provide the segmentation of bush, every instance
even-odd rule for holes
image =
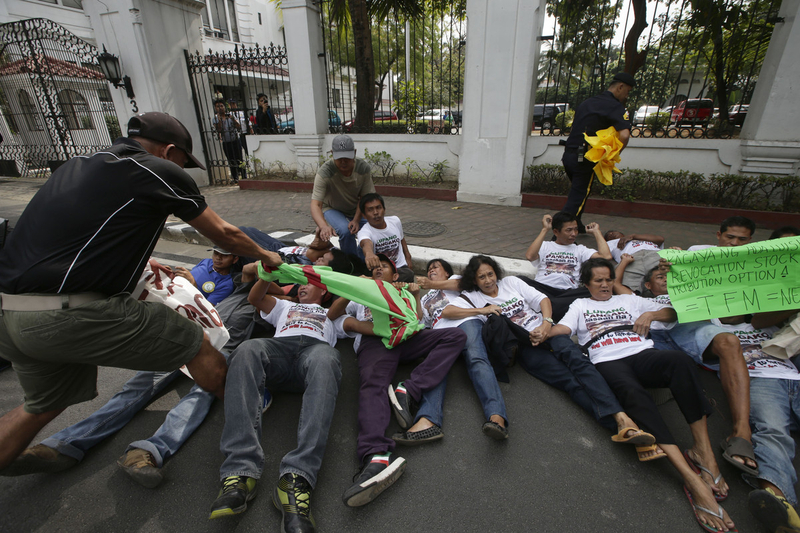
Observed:
[[[563,130],[571,127],[574,119],[575,111],[572,109],[568,109],[565,113],[563,112],[556,115],[554,122],[556,127]]]
[[[669,125],[670,119],[670,113],[666,112],[657,112],[659,113],[654,113],[646,117],[645,121],[645,125],[653,130],[665,128]]]
[[[613,186],[604,186],[596,180],[590,195],[629,201],[647,201],[688,205],[700,205],[731,208],[788,212],[800,212],[800,177],[758,176],[746,176],[730,174],[713,174],[709,176],[685,171],[673,172],[660,172],[638,169],[625,169],[622,174],[615,174]],[[523,181],[523,192],[534,192],[548,194],[567,195],[571,184],[563,168],[559,165],[529,165],[528,176]]]

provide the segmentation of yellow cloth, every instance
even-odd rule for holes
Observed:
[[[590,161],[595,162],[594,171],[601,183],[608,186],[613,185],[613,172],[622,173],[616,168],[615,164],[620,162],[620,152],[624,146],[620,140],[618,133],[615,128],[612,126],[606,129],[598,131],[596,136],[590,136],[584,133],[584,139],[593,147],[585,153],[584,157]]]

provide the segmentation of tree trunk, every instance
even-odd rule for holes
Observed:
[[[353,32],[356,63],[355,67],[357,84],[356,99],[356,109],[355,126],[363,132],[372,127],[374,120],[373,106],[375,90],[375,71],[371,33],[371,24],[366,0],[348,0],[351,17]]]
[[[647,53],[647,49],[643,49],[640,53],[637,49],[638,38],[647,26],[646,17],[646,0],[632,0],[633,9],[635,17],[634,22],[625,40],[625,72],[634,75],[636,71],[644,65]]]

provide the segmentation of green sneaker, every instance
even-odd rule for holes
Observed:
[[[751,513],[771,532],[790,533],[800,533],[800,518],[792,505],[784,498],[776,495],[772,488],[762,489],[751,491],[748,498],[748,506]]]
[[[273,505],[282,512],[283,521],[281,531],[296,533],[314,533],[317,529],[310,511],[311,488],[309,482],[303,477],[289,472],[281,477],[273,492]]]
[[[256,479],[243,476],[229,476],[224,479],[218,497],[212,505],[209,519],[213,519],[217,518],[241,513],[245,511],[247,507],[247,502],[251,501],[255,496],[256,492]]]

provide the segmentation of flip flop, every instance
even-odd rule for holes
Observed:
[[[641,462],[646,462],[663,458],[668,457],[663,451],[654,455],[643,458],[640,455],[639,460]],[[637,454],[647,452],[654,451],[658,449],[658,447],[655,443],[651,445],[643,446],[636,446]]]
[[[617,443],[624,443],[636,445],[651,445],[655,443],[655,437],[651,434],[643,431],[643,430],[632,427],[624,427],[619,431],[617,435],[612,436],[611,440]],[[625,435],[630,431],[636,432],[630,436]]]
[[[710,486],[714,495],[714,497],[717,502],[721,502],[727,499],[728,494],[722,494],[719,490],[717,486],[722,477],[722,473],[715,477],[710,470],[692,458],[689,453],[689,450],[685,450],[683,455],[689,465],[695,473],[702,477],[702,472],[707,473],[713,480],[713,484]]]
[[[683,489],[693,509],[698,524],[706,531],[713,533],[719,533],[725,531],[704,523],[700,519],[697,511],[701,511],[718,518],[724,521],[724,515],[722,506],[718,504],[718,508],[717,512],[712,511],[694,503],[692,495],[688,488],[684,485]],[[728,532],[738,533],[738,529],[734,527],[727,530]]]
[[[724,459],[737,468],[742,471],[753,476],[758,476],[758,468],[753,468],[736,460],[733,456],[738,456],[750,459],[754,462],[756,461],[751,443],[744,439],[739,437],[732,437],[728,440],[724,438],[720,443],[723,453],[722,455]]]

